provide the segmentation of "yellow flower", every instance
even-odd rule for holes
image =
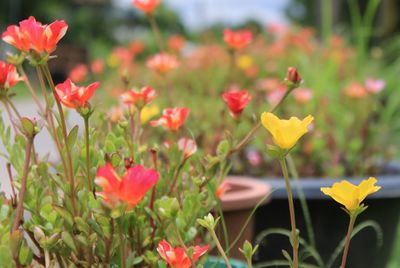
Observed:
[[[236,61],[236,65],[241,69],[246,69],[252,65],[253,63],[253,61],[251,57],[246,55],[243,55],[239,57]]]
[[[378,186],[374,186],[378,179],[371,177],[366,180],[364,180],[357,186],[352,184],[348,181],[344,180],[338,183],[334,183],[331,188],[327,187],[322,187],[321,190],[324,194],[330,196],[337,202],[345,206],[348,211],[353,211],[360,207],[361,202],[369,195],[378,191],[382,187]]]
[[[152,118],[160,113],[160,111],[157,105],[153,105],[149,106],[146,106],[141,110],[140,119],[142,125],[145,124]]]
[[[278,146],[283,149],[289,149],[293,147],[296,143],[304,134],[308,132],[308,127],[313,120],[313,116],[309,115],[305,118],[301,120],[296,117],[292,117],[288,120],[283,120],[279,118],[273,114],[268,112],[264,112],[261,116],[261,122],[264,127],[272,134],[274,142]]]

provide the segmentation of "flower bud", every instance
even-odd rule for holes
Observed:
[[[290,84],[297,85],[302,81],[302,79],[298,72],[296,68],[292,67],[289,67],[288,70],[287,75],[285,80]]]
[[[41,128],[38,124],[36,118],[21,117],[21,123],[19,127],[20,131],[26,136],[29,138],[32,138],[36,136],[36,134],[40,132]]]

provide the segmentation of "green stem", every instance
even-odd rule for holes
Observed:
[[[228,232],[226,224],[223,213],[222,209],[222,205],[220,200],[218,200],[218,204],[217,207],[218,213],[220,216],[223,231],[225,246],[225,248],[229,249],[230,247],[229,239],[228,234]],[[229,250],[227,250],[225,251],[229,259]]]
[[[352,234],[354,225],[356,218],[356,216],[352,215],[350,215],[350,220],[348,228],[347,236],[346,237],[345,246],[343,252],[342,260],[341,263],[340,268],[345,268],[347,259],[348,253],[349,248]]]
[[[286,161],[284,157],[281,157],[279,160],[284,178],[285,179],[285,183],[288,196],[289,209],[290,215],[292,239],[293,255],[293,268],[298,268],[298,250],[297,233],[295,215],[295,211],[293,197],[292,191],[289,178],[288,171],[286,164]]]
[[[326,44],[328,42],[328,38],[331,36],[332,32],[332,13],[333,15],[332,8],[332,0],[322,0],[321,4],[322,22],[322,32],[323,40]]]
[[[84,118],[85,132],[85,136],[86,154],[86,169],[88,185],[88,190],[94,193],[95,195],[95,189],[94,189],[91,177],[90,170],[90,148],[89,129],[89,115],[85,115]]]
[[[30,161],[34,137],[28,137],[27,139],[27,143],[25,153],[25,160],[24,164],[23,171],[21,186],[19,193],[18,203],[16,211],[16,215],[13,226],[12,227],[11,233],[12,233],[18,229],[22,218],[23,212],[23,207],[24,199],[26,194],[27,186],[27,182],[29,171]]]
[[[126,268],[126,257],[125,246],[125,242],[123,238],[122,225],[122,218],[118,225],[118,231],[120,244],[121,254],[121,268]]]
[[[217,236],[214,229],[213,228],[209,228],[209,233],[210,231],[211,236],[215,243],[219,252],[224,260],[227,267],[228,268],[232,268],[232,267],[228,258],[222,246],[221,245]]]
[[[160,52],[163,52],[164,50],[163,40],[160,32],[158,28],[158,26],[155,19],[154,18],[151,14],[147,16],[153,33],[155,37],[158,47]]]
[[[316,248],[315,237],[313,229],[313,227],[309,210],[304,193],[302,189],[299,184],[299,177],[293,159],[289,153],[286,157],[286,158],[291,176],[294,178],[296,190],[298,194],[306,226],[308,238],[311,247]]]
[[[71,152],[67,141],[68,140],[66,122],[63,109],[59,100],[56,93],[55,86],[50,73],[47,63],[46,63],[41,66],[41,68],[49,84],[53,94],[59,114],[60,118],[62,133],[64,141],[66,154],[67,154],[67,164],[69,169],[70,181],[71,203],[74,215],[77,215],[77,211],[75,203],[75,181],[73,172],[73,168]]]
[[[44,115],[45,113],[45,111],[40,101],[27,76],[22,66],[23,65],[18,65],[17,67],[20,74],[22,75],[24,82],[32,96],[42,114]]]

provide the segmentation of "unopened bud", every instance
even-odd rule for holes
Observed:
[[[285,80],[290,84],[297,85],[302,81],[302,79],[298,72],[296,68],[292,67],[289,67],[288,70],[287,75]]]

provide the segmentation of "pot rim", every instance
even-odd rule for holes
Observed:
[[[229,190],[221,196],[221,205],[223,210],[226,211],[242,210],[253,209],[266,195],[270,195],[271,191],[271,186],[262,181],[254,178],[239,176],[229,176],[224,180],[227,181],[232,188],[241,188],[238,190]],[[266,198],[261,205],[266,203],[270,198]]]

